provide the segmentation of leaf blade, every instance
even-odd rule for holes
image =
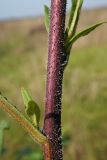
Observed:
[[[50,20],[50,10],[48,6],[46,5],[44,5],[44,6],[45,19],[44,20],[46,29],[49,34],[49,30]]]
[[[70,15],[68,25],[68,31],[69,29],[68,35],[72,36],[71,35],[73,36],[75,33],[77,25],[79,18],[80,13],[83,2],[83,0],[72,0],[72,6],[70,11]]]
[[[25,107],[25,111],[29,118],[36,127],[39,128],[40,116],[40,109],[36,102],[33,100],[27,91],[27,89],[26,91],[23,87],[21,90],[21,91],[24,103]]]
[[[72,5],[70,11],[69,19],[68,24],[68,28],[70,28],[70,24],[71,25],[74,14],[74,13],[76,6],[77,0],[71,0]]]
[[[87,28],[82,31],[81,31],[74,36],[72,37],[71,38],[68,43],[70,46],[72,44],[77,40],[82,37],[87,35],[91,32],[95,30],[95,29],[103,24],[107,23],[107,22],[101,22],[99,23],[98,23],[94,25],[92,25],[92,26]]]
[[[21,92],[23,100],[25,107],[26,109],[28,106],[28,102],[32,100],[32,99],[28,92],[26,92],[28,91],[24,89],[26,88],[21,88]]]

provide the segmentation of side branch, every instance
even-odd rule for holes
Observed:
[[[6,112],[20,124],[26,131],[34,140],[35,141],[41,145],[43,145],[48,142],[48,139],[38,130],[32,125],[33,124],[29,122],[20,111],[17,110],[16,107],[11,104],[6,98],[1,95],[0,96],[0,108]]]

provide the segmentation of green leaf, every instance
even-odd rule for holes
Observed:
[[[70,24],[71,25],[74,14],[77,2],[77,0],[71,0],[72,5],[70,10],[70,14],[68,24],[69,29],[70,28]]]
[[[69,41],[67,45],[69,47],[71,45],[77,40],[81,37],[86,36],[87,35],[101,25],[105,23],[107,23],[107,22],[100,22],[100,23],[93,25],[92,26],[87,28],[80,32],[75,35],[76,36],[71,37],[71,39],[69,39]]]
[[[21,90],[24,103],[25,107],[25,111],[28,116],[34,125],[38,128],[39,128],[40,116],[40,109],[36,102],[35,102],[24,88],[21,89]]]
[[[45,19],[45,26],[48,33],[49,33],[49,29],[50,21],[50,10],[48,6],[46,4],[44,7]]]
[[[68,26],[69,33],[67,33],[71,36],[72,35],[73,36],[75,34],[76,28],[78,22],[81,9],[83,2],[83,0],[71,0],[72,2],[72,7],[71,7],[69,19]]]

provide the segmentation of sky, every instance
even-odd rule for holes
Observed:
[[[14,18],[19,18],[23,17],[34,16],[43,15],[44,10],[43,5],[44,7],[44,4],[50,5],[50,0],[0,0],[0,20],[2,20]],[[84,0],[84,3],[83,8],[88,9],[86,8],[91,8],[103,6],[107,6],[107,0]],[[70,6],[70,2],[71,0],[66,1],[68,2],[67,6],[68,10]]]

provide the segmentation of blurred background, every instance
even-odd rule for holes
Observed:
[[[103,25],[86,37],[81,39],[74,45],[68,66],[65,71],[63,87],[63,104],[62,115],[63,137],[64,160],[107,160],[107,25]],[[43,7],[44,3],[50,5],[50,0],[44,0],[37,1],[33,0],[17,0],[0,0],[0,90],[12,103],[16,105],[18,109],[24,112],[24,106],[23,104],[20,90],[23,85],[27,89],[40,106],[42,115],[41,116],[41,126],[43,126],[43,115],[44,111],[46,74],[47,56],[48,36],[44,26]],[[10,129],[4,132],[4,142],[2,151],[0,156],[0,160],[43,160],[42,152],[39,146],[35,144],[31,138],[26,133],[9,115],[0,110],[0,121],[5,120],[8,122]],[[107,0],[98,1],[96,0],[84,0],[83,8],[77,30],[79,31],[84,28],[100,21],[107,21]],[[70,1],[67,2],[67,10],[69,15]]]

